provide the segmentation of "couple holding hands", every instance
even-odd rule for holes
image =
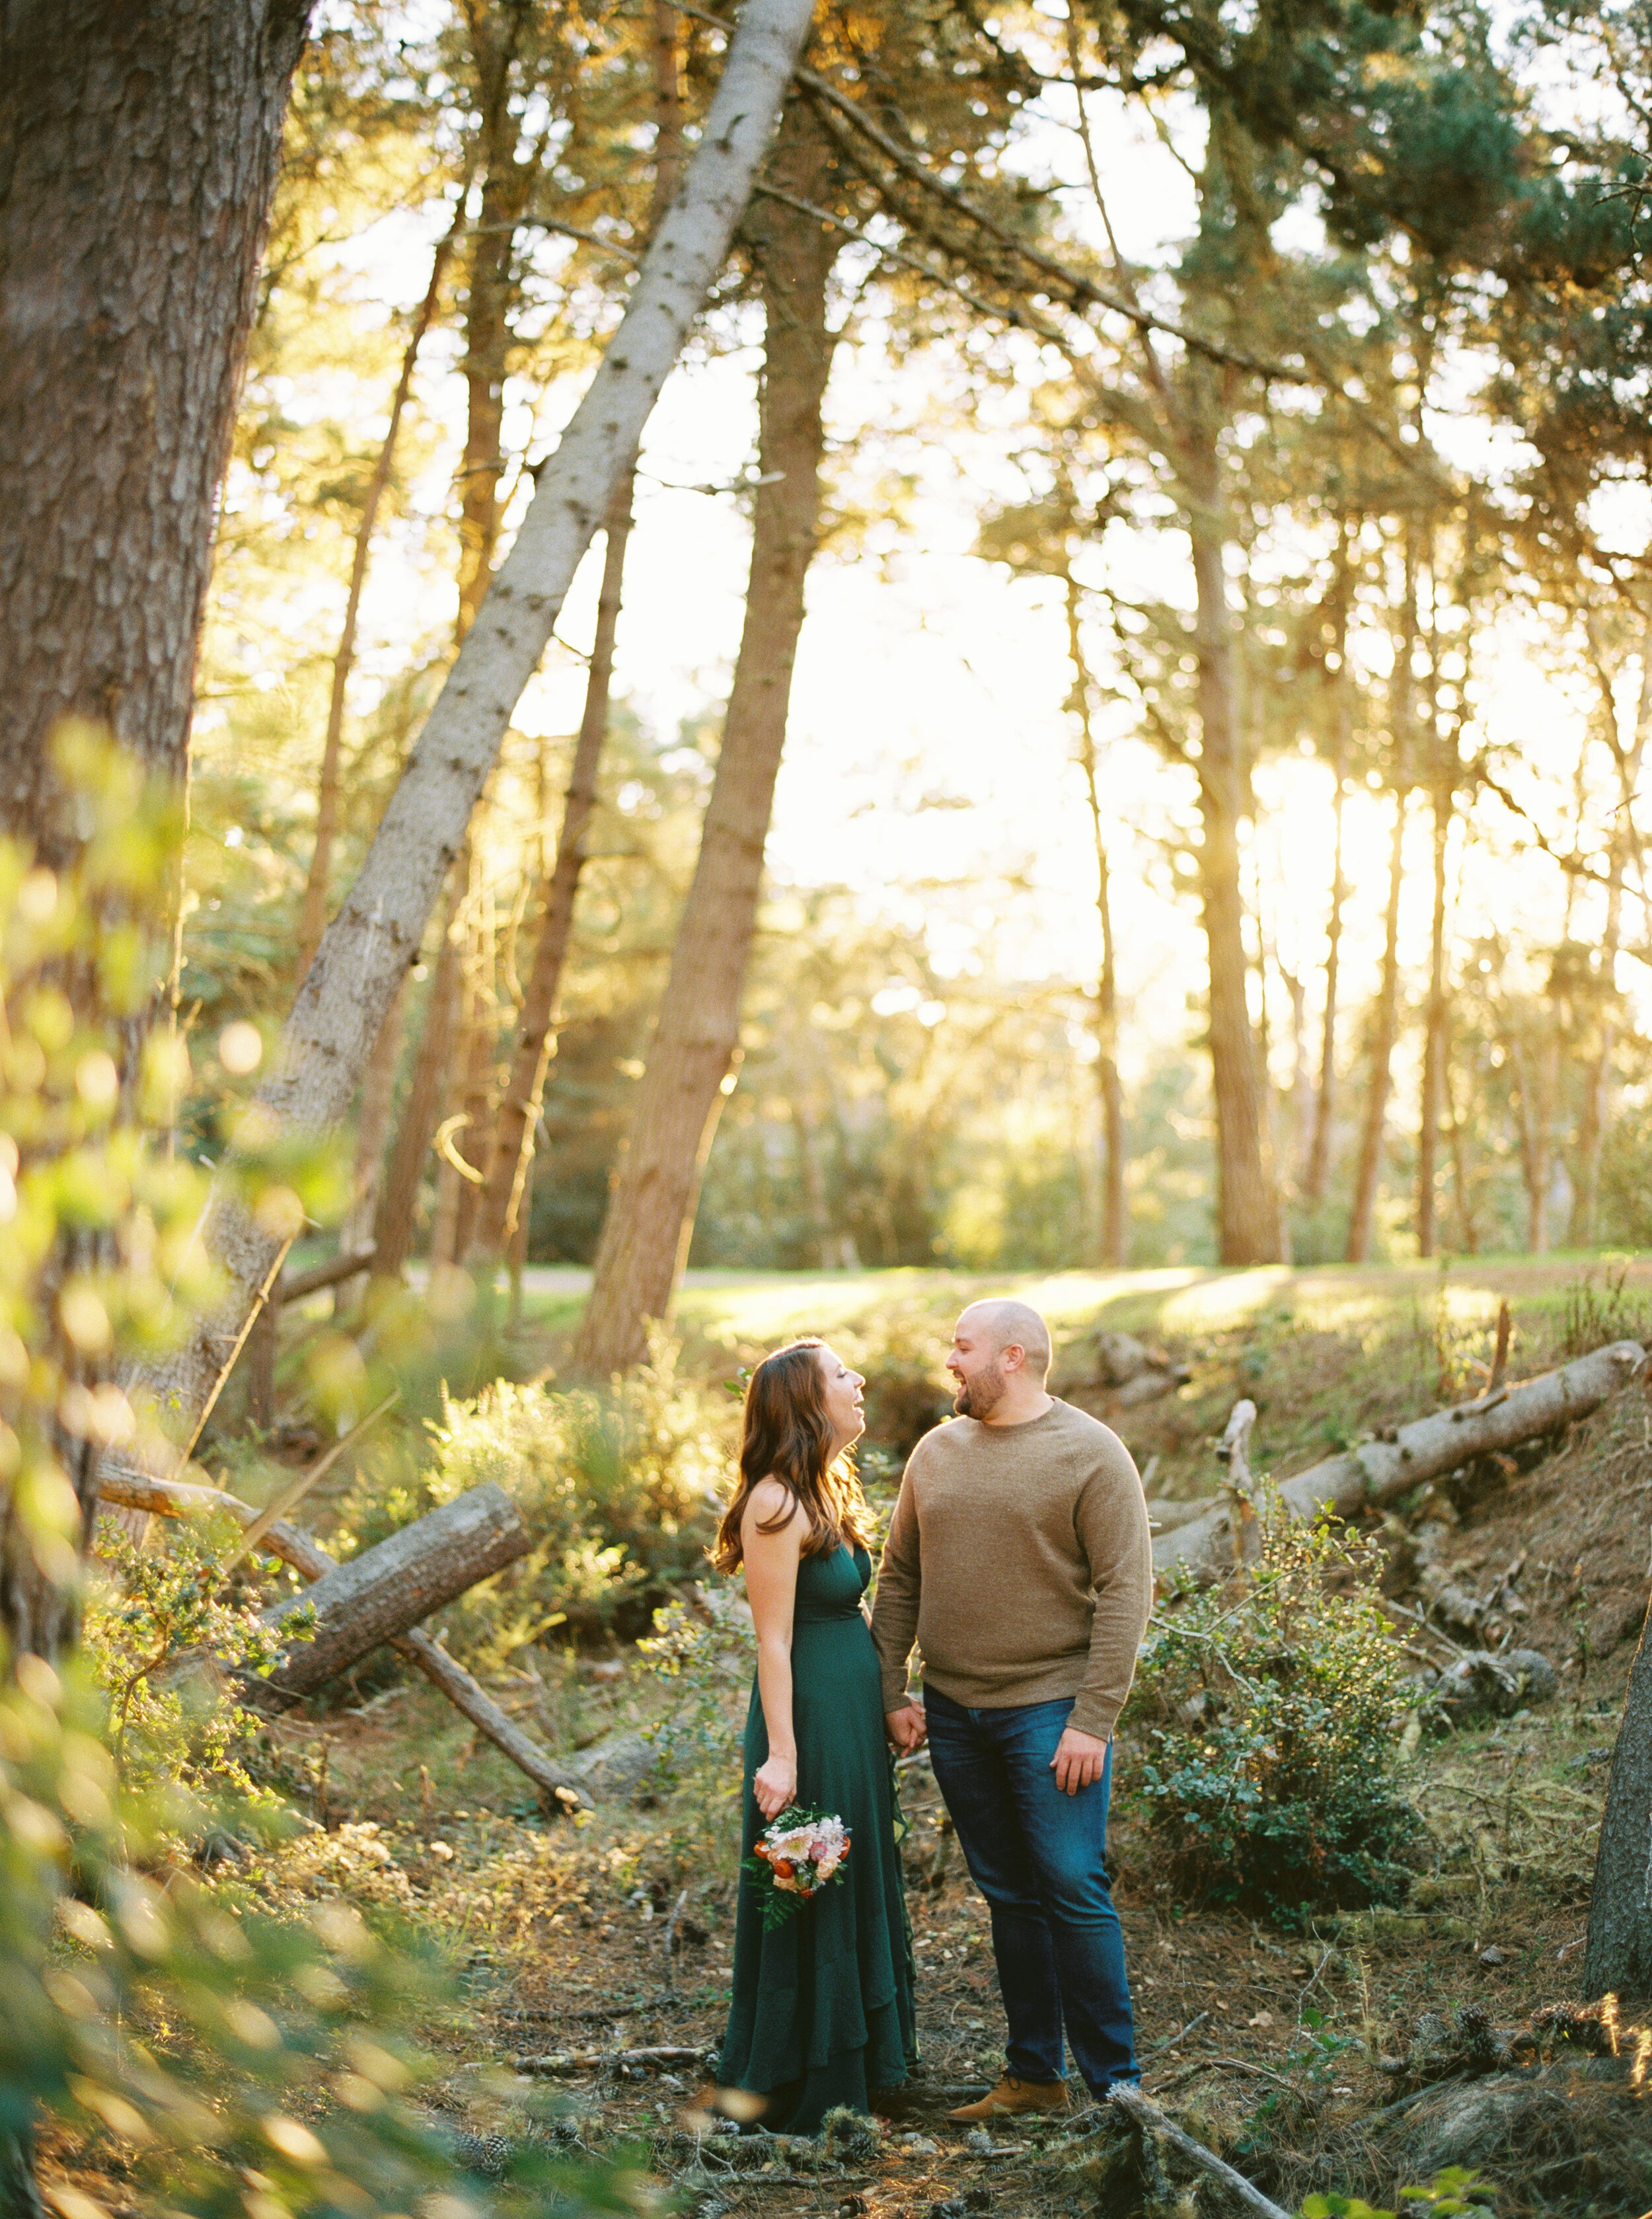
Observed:
[[[1026,1303],[1004,1299],[972,1304],[960,1319],[948,1359],[957,1414],[921,1439],[908,1461],[869,1613],[862,1599],[872,1574],[866,1507],[844,1456],[862,1432],[861,1379],[819,1339],[793,1342],[755,1366],[747,1395],[738,1482],[713,1554],[724,1571],[743,1568],[757,1636],[757,1668],[745,1738],[747,1870],[766,1826],[795,1801],[843,1819],[855,1851],[835,1878],[784,1923],[768,1924],[756,1880],[740,1881],[731,2009],[717,2079],[763,2098],[762,2125],[773,2131],[812,2133],[835,2106],[868,2112],[874,2091],[898,2087],[916,2055],[914,1972],[888,1744],[906,1754],[927,1743],[970,1872],[987,1902],[1009,2040],[998,2085],[949,2116],[972,2121],[1067,2106],[1063,2041],[1093,2095],[1138,2079],[1121,1934],[1104,1865],[1113,1727],[1127,1693],[1152,1598],[1151,1548],[1144,1494],[1130,1454],[1108,1426],[1046,1392],[1051,1341],[1043,1319]],[[922,1653],[923,1696],[908,1693],[908,1665],[916,1643]]]

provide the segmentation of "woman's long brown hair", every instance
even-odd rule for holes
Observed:
[[[733,1573],[743,1561],[742,1522],[754,1489],[767,1476],[777,1479],[790,1497],[777,1517],[757,1526],[764,1534],[781,1531],[799,1508],[809,1522],[802,1554],[823,1555],[845,1543],[866,1545],[869,1532],[863,1500],[851,1465],[831,1456],[832,1430],[825,1406],[825,1379],[818,1352],[824,1343],[808,1336],[769,1354],[755,1367],[747,1389],[737,1487],[720,1524],[711,1559],[722,1572]]]

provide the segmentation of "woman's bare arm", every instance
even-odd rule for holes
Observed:
[[[797,1755],[792,1709],[792,1644],[798,1565],[808,1525],[792,1497],[777,1480],[767,1477],[751,1492],[741,1523],[747,1588],[756,1633],[759,1693],[768,1736],[769,1756],[755,1776],[755,1797],[765,1818],[773,1818],[797,1797]],[[764,1532],[759,1528],[781,1516],[790,1504],[792,1514],[778,1530]]]

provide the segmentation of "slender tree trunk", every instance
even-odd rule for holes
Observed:
[[[486,1181],[469,1224],[465,1253],[481,1269],[510,1249],[525,1217],[535,1141],[550,1062],[555,1052],[559,999],[589,823],[595,806],[598,767],[607,735],[615,643],[622,598],[624,569],[632,523],[635,457],[610,506],[594,638],[581,718],[554,864],[546,882],[535,960],[519,1010],[515,1043],[486,1157]],[[654,0],[652,41],[655,113],[655,172],[648,235],[652,239],[681,179],[682,127],[677,16],[670,0]]]
[[[1452,810],[1452,792],[1441,774],[1432,799],[1433,879],[1430,982],[1426,1012],[1417,1171],[1417,1234],[1419,1256],[1433,1257],[1437,1243],[1438,1153],[1443,1079],[1446,1056],[1449,1013],[1445,964],[1449,839]]]
[[[1452,1082],[1448,1029],[1446,1051],[1442,1059],[1441,1072],[1442,1090],[1449,1123],[1448,1129],[1453,1174],[1453,1188],[1458,1219],[1459,1245],[1465,1254],[1479,1253],[1478,1228],[1463,1121],[1457,1110]]]
[[[804,583],[817,533],[823,399],[835,338],[827,326],[827,284],[840,242],[836,233],[782,202],[769,200],[748,227],[761,270],[767,321],[753,553],[742,637],[697,867],[674,942],[669,979],[599,1246],[592,1295],[575,1352],[581,1366],[599,1376],[630,1366],[645,1352],[648,1321],[666,1316],[691,1234],[699,1185],[737,1045],[739,998],[755,921],[764,848],[786,730],[792,666],[804,612]],[[811,111],[798,100],[789,104],[773,168],[796,197],[818,203],[829,171],[829,152]]]
[[[282,1130],[327,1132],[345,1115],[400,977],[416,953],[519,698],[547,645],[573,575],[637,444],[655,399],[724,258],[810,25],[810,0],[747,0],[731,35],[725,65],[684,183],[642,264],[620,326],[553,457],[541,468],[524,523],[453,665],[378,828],[358,880],[327,929],[289,1019],[276,1068],[258,1094]],[[218,1184],[202,1236],[227,1284],[224,1299],[175,1355],[132,1381],[140,1401],[167,1414],[186,1451],[196,1437],[283,1252],[283,1244],[260,1231],[226,1178]]]
[[[479,1201],[469,1248],[470,1260],[482,1266],[505,1251],[516,1225],[529,1175],[546,1080],[555,1048],[559,998],[589,826],[596,802],[598,767],[607,732],[613,651],[622,594],[624,563],[631,525],[629,476],[609,522],[596,630],[581,722],[565,799],[556,861],[549,880],[532,969],[525,985],[511,1066],[495,1121],[486,1186]]]
[[[456,235],[464,221],[469,180],[462,183],[452,226],[434,251],[428,287],[412,324],[392,401],[387,430],[365,494],[356,536],[344,618],[333,660],[327,720],[318,779],[316,826],[301,908],[296,976],[301,980],[312,960],[325,927],[332,854],[337,832],[343,728],[347,687],[355,656],[359,610],[379,509],[390,479],[395,448],[419,350],[432,320]]]
[[[339,1252],[344,1255],[357,1252],[371,1241],[376,1215],[396,1078],[405,1035],[407,984],[405,979],[387,1016],[363,1077],[358,1104],[352,1173],[352,1201],[340,1233]],[[367,1274],[358,1274],[339,1284],[334,1293],[334,1315],[343,1315],[354,1307],[367,1283]]]
[[[394,1147],[378,1195],[372,1234],[374,1250],[373,1280],[398,1278],[413,1245],[419,1186],[445,1096],[450,1060],[457,1025],[462,967],[455,927],[468,880],[468,862],[455,871],[454,890],[444,922],[427,999],[424,1028]]]
[[[1102,1144],[1097,1260],[1104,1265],[1121,1267],[1127,1260],[1127,1219],[1125,1178],[1127,1146],[1122,1087],[1116,1059],[1118,1023],[1115,942],[1110,902],[1109,858],[1099,793],[1088,673],[1080,630],[1080,589],[1070,571],[1065,580],[1069,653],[1074,673],[1073,704],[1078,720],[1080,763],[1085,778],[1097,873],[1096,904],[1101,941],[1101,960],[1094,1000],[1098,1091]]]
[[[1333,812],[1333,847],[1331,895],[1326,931],[1324,1001],[1319,1075],[1314,1103],[1313,1130],[1303,1185],[1303,1198],[1308,1208],[1317,1209],[1325,1203],[1337,1103],[1336,1055],[1341,940],[1346,885],[1344,869],[1344,830],[1345,780],[1340,759],[1338,762]]]
[[[1209,976],[1209,1036],[1217,1134],[1218,1256],[1225,1265],[1279,1261],[1282,1242],[1277,1193],[1265,1160],[1258,1056],[1248,1004],[1240,866],[1240,826],[1249,811],[1249,780],[1234,703],[1233,662],[1214,442],[1201,431],[1192,445],[1188,517],[1197,593],[1195,636],[1201,733],[1200,803],[1202,834],[1198,862]]]
[[[1599,1016],[1595,1051],[1585,1075],[1577,1143],[1577,1174],[1569,1237],[1573,1246],[1591,1246],[1598,1238],[1599,1178],[1618,1035],[1616,960],[1621,944],[1621,910],[1626,861],[1633,837],[1633,805],[1652,718],[1652,618],[1643,626],[1641,647],[1641,680],[1631,742],[1627,750],[1617,741],[1615,704],[1610,686],[1603,684],[1602,714],[1618,775],[1618,794],[1610,851],[1607,911],[1599,961]]]
[[[1324,1008],[1318,1084],[1312,1136],[1302,1184],[1302,1198],[1308,1209],[1317,1211],[1326,1200],[1337,1102],[1336,1038],[1338,1006],[1340,945],[1346,889],[1344,865],[1344,838],[1347,770],[1351,737],[1353,696],[1347,660],[1347,637],[1353,588],[1353,519],[1345,518],[1339,553],[1334,639],[1337,668],[1334,679],[1332,767],[1334,778],[1332,867],[1325,967]]]
[[[1386,1115],[1392,1081],[1392,1060],[1398,1033],[1399,976],[1398,935],[1403,873],[1403,841],[1407,796],[1400,791],[1394,794],[1394,823],[1392,838],[1383,960],[1374,1029],[1358,1160],[1345,1251],[1346,1261],[1368,1261],[1381,1173]]]

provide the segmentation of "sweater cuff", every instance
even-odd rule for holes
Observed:
[[[1067,1721],[1068,1727],[1104,1741],[1110,1741],[1115,1732],[1118,1712],[1117,1706],[1087,1700],[1081,1695],[1076,1701]]]

